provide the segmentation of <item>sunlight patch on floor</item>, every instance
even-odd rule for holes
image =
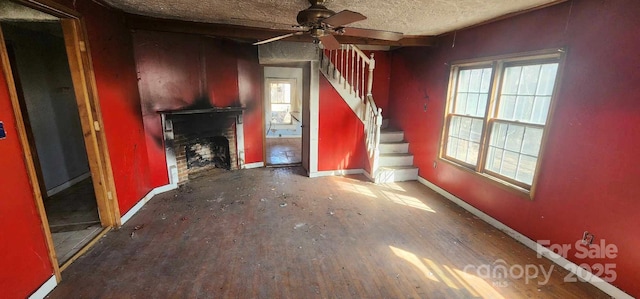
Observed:
[[[399,194],[395,192],[385,191],[381,191],[384,196],[389,200],[395,203],[415,208],[434,213],[437,212],[431,208],[415,197]]]
[[[401,258],[410,263],[418,269],[423,272],[423,273],[427,278],[436,282],[440,282],[431,270],[426,267],[415,254],[412,253],[393,246],[389,246],[393,253],[397,256]]]
[[[337,182],[338,186],[343,190],[351,192],[353,192],[373,198],[377,198],[377,197],[370,187],[356,184],[355,183]]]
[[[388,246],[394,254],[412,265],[422,272],[429,280],[446,284],[451,289],[466,291],[472,297],[504,299],[504,297],[488,282],[481,278],[457,269],[453,269],[445,265],[439,265],[427,258],[420,258],[414,253],[392,246]]]
[[[398,191],[406,192],[406,189],[405,189],[399,185],[395,183],[387,183],[379,185],[380,186],[387,189],[390,189]]]

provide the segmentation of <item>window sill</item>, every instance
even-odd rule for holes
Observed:
[[[480,179],[509,192],[523,199],[530,200],[534,200],[534,194],[532,191],[510,183],[494,177],[487,174],[481,173],[476,172],[476,171],[465,166],[441,157],[438,157],[438,160],[444,162],[457,168],[461,170],[472,174]]]

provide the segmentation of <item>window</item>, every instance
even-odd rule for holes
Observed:
[[[292,99],[294,94],[293,90],[296,85],[289,81],[271,81],[269,84],[271,116],[271,123],[276,124],[292,124],[292,119],[291,115],[292,107]]]
[[[510,184],[526,190],[531,190],[535,176],[555,86],[562,52],[490,60],[453,65],[442,142],[441,157],[478,173]]]

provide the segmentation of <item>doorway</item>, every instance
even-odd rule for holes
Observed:
[[[100,129],[101,122],[89,56],[81,23],[75,13],[61,7],[46,6],[31,2],[29,7],[6,0],[0,0],[0,5],[4,11],[0,16],[0,56],[9,87],[12,104],[37,207],[42,222],[50,257],[56,276],[60,279],[60,270],[65,268],[110,228],[120,223],[112,178],[104,145],[106,141]]]
[[[303,91],[303,68],[281,67],[265,67],[264,73],[265,91],[265,161],[268,166],[278,166],[297,165],[302,162],[302,131],[303,115],[302,111]]]

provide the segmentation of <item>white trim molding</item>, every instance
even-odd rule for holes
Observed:
[[[363,174],[365,170],[361,169],[346,169],[344,170],[338,170],[322,171],[312,172],[308,173],[309,177],[312,178],[330,176],[339,176],[357,174]]]
[[[260,168],[265,166],[265,163],[263,162],[254,162],[256,163],[252,163],[244,164],[242,168],[243,169],[247,169]]]
[[[28,297],[30,299],[38,299],[45,298],[57,285],[56,275],[52,275],[49,279],[42,284],[35,292]]]
[[[469,212],[508,235],[517,241],[537,252],[538,256],[543,256],[558,265],[574,274],[578,277],[594,286],[614,298],[621,299],[633,298],[633,297],[606,281],[597,276],[582,270],[582,268],[549,249],[539,244],[533,240],[511,228],[452,194],[443,189],[431,182],[419,176],[418,181]]]
[[[135,205],[127,212],[121,217],[121,225],[124,225],[128,221],[148,202],[156,195],[169,191],[176,189],[179,186],[176,184],[169,184],[164,186],[158,187],[152,190],[148,193]]]

